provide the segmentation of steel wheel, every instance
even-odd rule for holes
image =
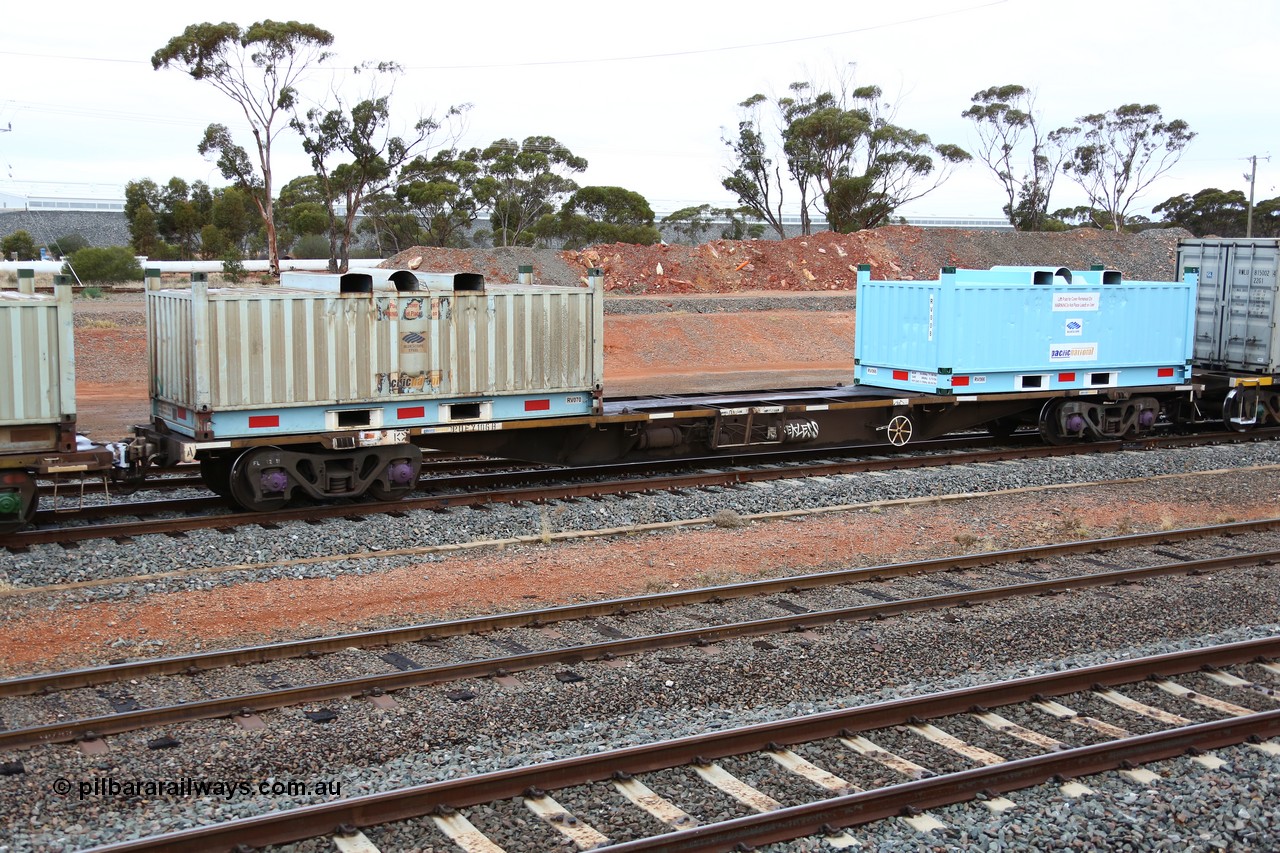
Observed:
[[[279,448],[271,447],[246,449],[231,466],[229,474],[229,489],[231,499],[239,506],[250,511],[271,511],[281,508],[288,503],[292,489],[292,480],[283,466],[278,463]]]
[[[1237,387],[1232,389],[1226,396],[1223,403],[1223,415],[1222,422],[1227,429],[1239,432],[1247,432],[1257,424],[1257,405],[1255,396]],[[1246,417],[1246,409],[1250,410]]]
[[[1049,400],[1044,404],[1039,417],[1038,426],[1041,437],[1047,443],[1053,445],[1065,445],[1073,443],[1075,439],[1062,433],[1059,429],[1059,411],[1062,400]]]
[[[10,471],[4,477],[6,490],[0,497],[0,507],[4,507],[4,514],[0,516],[0,536],[16,532],[32,522],[38,509],[39,497],[35,480],[24,472],[16,472]],[[16,491],[7,490],[16,485]]]
[[[905,446],[910,440],[913,433],[913,426],[909,417],[904,415],[897,415],[892,418],[887,427],[887,437],[890,443],[895,446]]]
[[[386,467],[384,474],[386,481],[379,479],[370,483],[366,494],[374,500],[384,502],[400,500],[404,495],[413,490],[421,470],[420,455],[416,457],[392,460]]]

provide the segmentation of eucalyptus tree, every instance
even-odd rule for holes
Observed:
[[[1133,202],[1161,176],[1173,168],[1196,135],[1184,120],[1165,120],[1158,105],[1132,103],[1101,113],[1080,117],[1081,141],[1067,155],[1062,167],[1067,175],[1084,190],[1092,205],[1101,211],[1108,226],[1114,230],[1122,230]]]
[[[272,147],[297,101],[297,85],[310,69],[330,57],[325,49],[333,43],[333,34],[314,25],[294,21],[282,22],[264,20],[243,28],[233,22],[192,24],[152,55],[153,69],[173,67],[186,72],[195,80],[206,81],[236,103],[250,128],[256,162],[251,160],[245,148],[236,142],[226,124],[210,123],[198,148],[201,155],[214,157],[223,176],[251,194],[264,223],[271,275],[279,275],[279,257],[273,211]]]
[[[350,104],[338,93],[331,94],[331,106],[316,107],[293,119],[290,124],[302,137],[304,149],[309,156],[329,209],[330,272],[345,272],[348,267],[352,238],[361,205],[368,196],[394,189],[401,169],[441,126],[441,121],[431,116],[420,116],[405,135],[394,135],[391,129],[390,110],[391,91],[382,92],[382,87],[402,70],[395,62],[369,63],[355,68],[355,74],[373,73],[374,80],[364,98]],[[449,108],[446,118],[454,118],[468,108],[464,106]]]
[[[1010,84],[1002,86],[993,86],[974,94],[971,99],[973,105],[960,115],[973,121],[979,140],[978,156],[996,176],[1003,188],[1007,199],[1003,209],[1011,224],[1018,230],[1036,231],[1044,229],[1049,219],[1048,209],[1053,185],[1078,128],[1063,127],[1047,132],[1035,108],[1035,92],[1020,85]]]
[[[529,136],[519,143],[512,139],[500,139],[473,154],[482,174],[474,183],[473,192],[478,204],[489,212],[494,245],[530,245],[534,239],[533,228],[545,214],[553,213],[560,202],[578,189],[578,185],[569,175],[584,172],[588,164],[586,159],[573,154],[566,146],[549,136]]]
[[[740,204],[772,226],[780,237],[785,236],[783,213],[788,189],[795,192],[800,207],[802,232],[810,233],[810,210],[824,214],[832,231],[847,232],[887,224],[897,209],[932,192],[948,178],[954,166],[972,158],[966,151],[952,144],[934,144],[928,135],[896,124],[896,109],[884,100],[881,88],[867,85],[840,92],[816,92],[810,83],[801,82],[790,85],[790,94],[773,102],[778,131],[776,141],[763,128],[762,106],[769,100],[758,94],[739,104],[748,113],[739,124],[738,139],[727,141],[736,159],[736,167],[721,183],[738,197]]]

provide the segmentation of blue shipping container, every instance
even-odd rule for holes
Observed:
[[[919,393],[968,394],[1106,388],[1180,384],[1190,380],[1194,324],[1195,274],[1180,282],[1126,282],[1118,272],[1108,270],[1070,271],[1063,268],[997,267],[988,270],[944,269],[938,281],[871,281],[869,267],[863,265],[858,272],[855,341],[855,383]]]

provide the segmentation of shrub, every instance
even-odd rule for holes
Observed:
[[[222,255],[223,275],[223,280],[233,283],[239,283],[244,279],[246,272],[243,262],[243,256],[238,246],[232,246]]]
[[[74,253],[69,259],[63,270],[64,274],[74,274],[82,283],[88,281],[111,283],[130,281],[142,281],[143,271],[131,248],[119,246],[113,247],[86,247]]]
[[[59,238],[51,242],[49,248],[56,252],[60,257],[68,257],[81,249],[89,247],[89,241],[79,233],[72,233]]]
[[[715,512],[711,519],[713,524],[717,527],[724,528],[736,528],[744,526],[747,522],[736,511],[729,509],[720,509]]]
[[[18,261],[32,261],[38,257],[37,249],[30,233],[24,230],[18,230],[0,240],[0,249],[3,253],[5,259],[12,258]]]
[[[322,235],[308,234],[298,239],[291,252],[294,258],[303,259],[328,259],[330,255],[330,247],[328,239]]]

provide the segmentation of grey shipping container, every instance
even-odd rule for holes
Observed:
[[[1180,240],[1177,258],[1177,278],[1188,268],[1198,268],[1199,272],[1193,356],[1195,367],[1267,375],[1280,373],[1280,281],[1277,276],[1280,262],[1280,240],[1273,239],[1224,238]]]

